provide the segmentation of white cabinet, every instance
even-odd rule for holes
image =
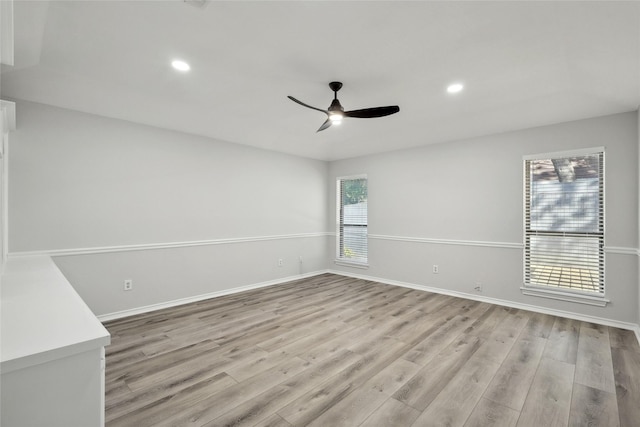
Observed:
[[[78,295],[48,256],[9,258],[2,276],[0,322],[0,426],[5,427],[34,427],[38,426],[87,427],[104,426],[104,347],[110,343],[110,335]]]

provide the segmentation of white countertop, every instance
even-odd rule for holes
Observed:
[[[110,335],[60,271],[49,256],[30,256],[24,257],[8,258],[0,287],[0,371],[4,373],[24,368],[108,345],[110,341]]]

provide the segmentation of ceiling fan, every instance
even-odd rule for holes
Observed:
[[[337,92],[342,88],[343,84],[340,82],[335,81],[328,84],[330,88],[334,93],[334,98],[327,110],[314,107],[302,102],[291,96],[287,97],[297,103],[308,108],[316,110],[325,113],[328,117],[325,122],[321,125],[317,132],[327,129],[333,124],[340,124],[343,118],[347,117],[362,118],[373,118],[387,116],[399,112],[399,106],[389,106],[368,108],[349,111],[344,111],[344,109],[337,98]]]

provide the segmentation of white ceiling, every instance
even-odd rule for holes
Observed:
[[[34,101],[317,159],[333,160],[615,113],[636,110],[640,102],[640,2],[493,2],[305,1],[209,2],[202,9],[178,0],[164,1],[14,1],[15,67],[2,66],[2,97]],[[341,126],[314,133],[326,117],[322,113],[301,107],[286,98],[288,94],[316,107],[327,108],[333,96],[327,85],[333,79],[345,83],[338,96],[346,110],[399,104],[401,113],[378,119],[347,119]],[[173,58],[185,59],[193,70],[179,74],[169,66]],[[465,83],[465,91],[452,97],[444,88],[454,80]]]

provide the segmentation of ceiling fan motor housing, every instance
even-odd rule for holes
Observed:
[[[344,109],[337,98],[335,98],[331,103],[330,107],[328,109],[329,112],[334,112],[338,111],[340,112],[344,112]]]

